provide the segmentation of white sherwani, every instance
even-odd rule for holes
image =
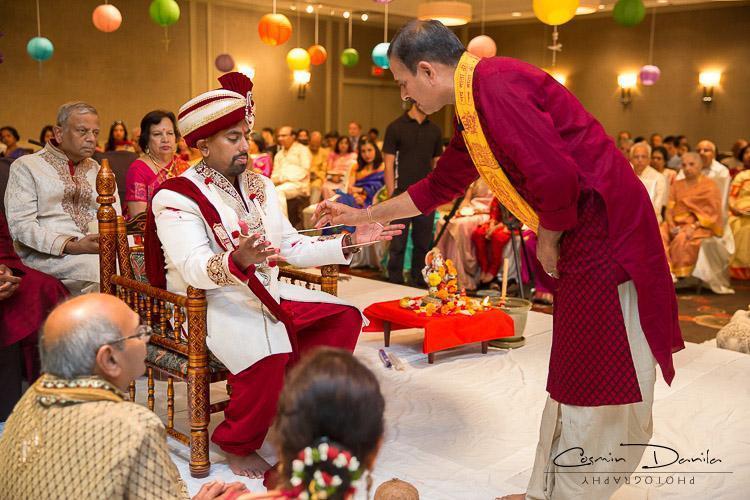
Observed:
[[[97,229],[92,227],[96,222],[97,203],[96,180],[100,165],[89,157],[75,166],[75,173],[71,176],[68,157],[59,149],[48,143],[46,147],[36,153],[20,157],[11,166],[5,194],[5,205],[9,229],[18,254],[26,265],[61,279],[74,294],[82,289],[92,288],[84,284],[98,284],[100,280],[99,267],[99,256],[95,254],[72,255],[63,253],[64,245],[73,238],[81,238]],[[115,190],[116,201],[114,205],[117,212],[121,212],[119,196]]]
[[[184,295],[188,285],[206,290],[208,306],[207,315],[208,328],[207,345],[214,354],[234,375],[269,355],[292,352],[291,345],[284,324],[276,319],[253,293],[242,279],[231,272],[229,262],[231,250],[239,244],[240,219],[248,224],[251,234],[257,232],[264,235],[289,263],[297,267],[309,267],[330,264],[348,264],[349,260],[344,256],[340,238],[324,239],[299,235],[282,213],[273,183],[263,175],[247,172],[238,177],[239,193],[226,178],[201,163],[181,174],[197,185],[219,214],[223,227],[212,228],[202,216],[197,204],[190,199],[173,191],[161,190],[153,197],[152,206],[158,233],[165,255],[168,290]],[[283,299],[304,302],[322,302],[348,305],[336,296],[278,281],[279,267],[257,266],[256,275],[276,301]],[[226,251],[216,242],[215,232],[230,250]]]
[[[662,220],[662,209],[666,204],[668,197],[668,182],[666,176],[650,166],[646,166],[639,176],[640,179],[647,188],[653,204],[657,219],[660,223]]]
[[[309,148],[295,141],[287,151],[282,146],[276,154],[274,160],[274,166],[271,177],[279,192],[284,194],[287,199],[310,195],[310,172],[312,157]]]

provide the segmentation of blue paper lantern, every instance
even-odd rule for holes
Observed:
[[[382,42],[375,46],[372,52],[372,59],[375,65],[384,69],[389,69],[389,62],[387,54],[388,49],[390,44],[387,42]]]
[[[27,43],[27,52],[31,58],[37,61],[45,61],[51,58],[54,52],[54,48],[52,42],[48,39],[44,37],[34,37]]]

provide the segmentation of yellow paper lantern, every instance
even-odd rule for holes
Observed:
[[[573,18],[579,5],[579,0],[533,0],[533,10],[537,18],[544,23],[553,26],[558,26],[567,22]]]
[[[277,46],[286,42],[290,37],[292,33],[292,25],[288,18],[282,14],[266,14],[260,19],[258,26],[258,30],[261,41],[266,44],[272,46]]]
[[[309,69],[311,61],[310,54],[304,49],[298,47],[290,50],[286,57],[286,61],[291,71],[304,71]]]

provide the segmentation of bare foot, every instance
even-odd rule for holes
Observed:
[[[525,500],[526,495],[525,494],[516,494],[508,495],[501,497],[497,497],[496,500]]]
[[[272,467],[256,453],[254,452],[249,455],[243,456],[227,453],[227,462],[230,468],[235,474],[253,479],[262,479],[266,471]]]

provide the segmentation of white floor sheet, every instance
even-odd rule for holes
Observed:
[[[393,333],[389,350],[408,363],[405,372],[386,369],[378,359],[377,350],[383,346],[382,334],[362,334],[354,354],[377,374],[386,400],[386,436],[374,473],[375,485],[394,476],[414,483],[423,499],[491,499],[509,493],[523,492],[530,475],[541,414],[545,399],[545,385],[551,340],[552,316],[531,312],[526,330],[527,346],[513,351],[492,350],[483,356],[478,344],[438,353],[432,366],[421,351],[421,334],[416,329]],[[677,375],[671,388],[658,376],[654,409],[654,435],[651,443],[667,446],[678,451],[682,457],[701,457],[701,452],[722,460],[711,465],[695,462],[658,469],[661,473],[635,477],[612,498],[619,499],[745,499],[750,497],[750,356],[705,345],[690,344],[675,357]],[[424,291],[354,277],[340,281],[340,296],[363,308],[373,302],[419,295]],[[170,438],[172,455],[193,494],[203,481],[190,478],[187,465],[188,449]],[[220,450],[212,445],[212,477],[230,481],[238,479],[227,468]],[[178,384],[176,405],[178,426],[185,428],[184,384]],[[225,395],[223,384],[213,384],[212,398],[215,402]],[[163,392],[157,389],[157,411],[166,414]],[[260,481],[244,480],[253,491],[263,490]],[[140,380],[137,400],[144,401],[146,384]],[[222,414],[213,415],[211,430],[220,422]]]

